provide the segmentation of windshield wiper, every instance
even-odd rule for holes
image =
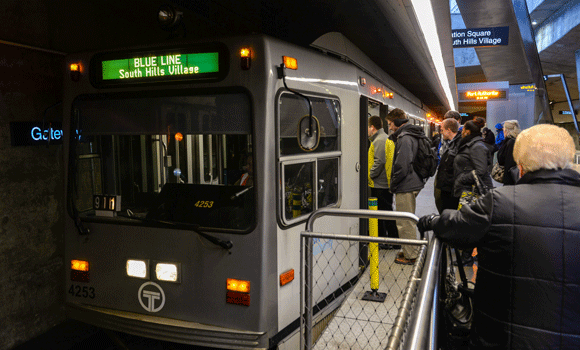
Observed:
[[[233,243],[230,241],[225,241],[216,237],[210,235],[204,232],[199,229],[199,225],[195,224],[177,223],[166,221],[150,219],[133,216],[129,214],[125,215],[121,211],[119,216],[126,218],[137,220],[144,222],[160,223],[171,226],[183,226],[196,233],[210,242],[224,249],[229,250],[233,247]]]
[[[234,200],[236,198],[240,196],[248,191],[254,187],[252,186],[250,186],[236,193],[230,197],[230,200]]]

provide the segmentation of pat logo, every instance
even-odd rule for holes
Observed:
[[[165,295],[163,289],[157,284],[153,282],[146,282],[139,288],[138,297],[139,301],[141,305],[146,311],[154,313],[160,311],[164,307],[165,301]]]

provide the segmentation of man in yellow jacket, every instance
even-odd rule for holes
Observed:
[[[393,161],[395,145],[393,141],[389,139],[383,129],[381,117],[375,116],[371,116],[368,120],[368,136],[371,143],[368,152],[368,164],[369,168],[368,175],[368,184],[371,190],[371,196],[378,198],[378,209],[392,211],[393,209],[393,194],[389,191],[390,184],[391,170]],[[384,237],[399,238],[396,223],[395,221],[387,220],[380,220],[378,233],[379,237]],[[380,247],[384,249],[399,249],[401,246],[391,246],[381,245]]]

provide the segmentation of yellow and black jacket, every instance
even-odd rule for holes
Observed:
[[[383,129],[379,129],[374,135],[369,138],[371,144],[368,153],[368,165],[369,169],[368,174],[368,185],[373,188],[380,188],[387,189],[390,187],[391,175],[395,146],[394,142],[388,138]]]

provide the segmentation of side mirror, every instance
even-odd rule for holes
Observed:
[[[301,149],[308,152],[313,151],[318,147],[320,140],[320,125],[318,120],[315,116],[305,115],[300,120],[298,123],[297,137],[298,143]]]

